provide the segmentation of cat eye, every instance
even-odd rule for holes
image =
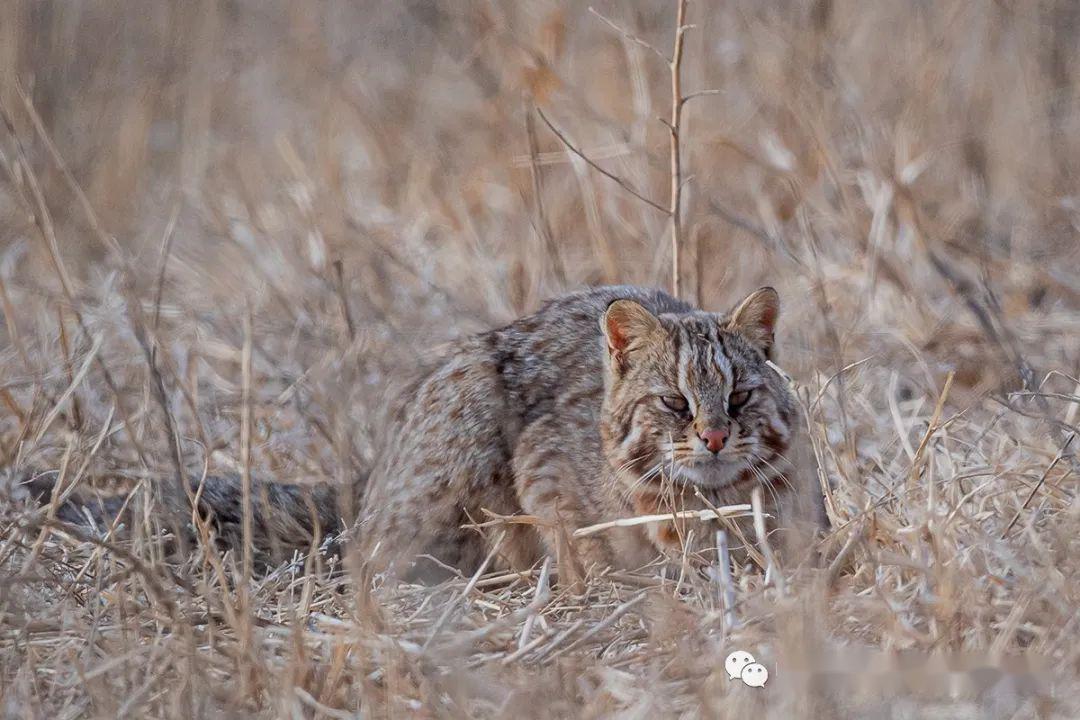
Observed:
[[[746,390],[731,393],[728,402],[729,408],[736,409],[746,404],[750,397],[752,391]]]
[[[683,396],[661,396],[660,399],[664,406],[671,411],[678,413],[685,413],[688,409],[688,402]]]

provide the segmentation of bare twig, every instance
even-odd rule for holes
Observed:
[[[166,270],[171,251],[173,239],[181,208],[181,204],[178,200],[173,206],[163,233],[155,291],[153,320],[152,329],[155,334],[159,331],[160,314]],[[157,345],[155,342],[154,350],[156,354]]]
[[[36,208],[33,218],[41,233],[47,249],[48,256],[60,282],[64,294],[74,303],[75,290],[73,282],[62,259],[52,218],[36,175],[32,170],[21,142],[16,132],[14,122],[4,108],[0,107],[0,113],[16,148],[16,157]],[[18,190],[22,188],[16,185]]]
[[[557,650],[547,657],[547,661],[551,661],[581,645],[607,628],[615,624],[619,618],[644,600],[648,591],[644,590],[620,605],[604,619],[588,630],[573,642]]]
[[[712,96],[724,94],[726,90],[720,89],[709,89],[705,90],[702,90],[689,93],[683,96],[683,104],[695,98],[707,96]]]
[[[1029,505],[1035,496],[1045,483],[1050,473],[1057,464],[1062,460],[1071,444],[1075,438],[1077,433],[1074,431],[1068,435],[1059,451],[1041,475],[1038,481],[1034,486],[1019,509],[1003,531],[1001,536],[1004,540],[1018,521],[1023,512]]]
[[[174,497],[178,503],[185,498],[192,499],[191,491],[186,482],[181,441],[169,402],[164,380],[157,360],[156,341],[148,336],[141,303],[132,294],[127,300],[127,307],[135,339],[142,351],[148,367],[153,396],[161,410],[165,433],[170,450],[169,457],[173,472]],[[175,533],[182,552],[186,554],[188,541],[187,534],[179,527],[177,518],[170,513],[168,519]]]
[[[252,348],[253,326],[251,307],[247,306],[243,318],[243,343],[241,353],[241,367],[242,399],[240,437],[241,471],[242,573],[238,583],[240,623],[240,650],[246,655],[251,651],[252,637],[251,577],[253,570],[253,519],[251,463],[252,423]],[[250,677],[245,673],[241,679],[242,695],[247,696],[250,690]]]
[[[251,460],[252,426],[252,338],[253,332],[251,311],[249,306],[245,311],[243,322],[244,337],[241,353],[241,366],[242,398],[240,437],[242,510],[243,564],[244,578],[250,577],[252,569],[252,541],[253,537]]]
[[[865,539],[865,531],[864,527],[859,527],[851,532],[848,538],[837,555],[833,558],[828,567],[826,574],[826,583],[828,587],[832,588],[835,584],[857,548]]]
[[[668,125],[670,144],[670,201],[668,212],[670,217],[672,252],[672,294],[676,297],[680,297],[681,283],[682,220],[681,216],[682,184],[681,130],[682,109],[685,101],[682,95],[681,84],[681,72],[685,33],[688,28],[685,24],[686,0],[678,0],[674,46],[672,56],[669,66],[671,79],[671,113]]]
[[[769,249],[778,249],[790,260],[801,268],[805,268],[805,263],[797,257],[783,237],[771,235],[769,231],[743,216],[729,209],[713,198],[709,203],[709,208],[726,223],[744,231],[757,238]]]
[[[64,369],[70,383],[73,378],[72,375],[73,369],[71,355],[71,350],[67,332],[63,309],[59,306],[57,309],[57,323],[59,330],[59,339],[64,361]],[[82,415],[79,404],[78,395],[73,395],[71,399],[71,417],[73,429],[77,432],[82,428]]]
[[[584,626],[585,622],[584,618],[576,621],[564,630],[555,636],[549,643],[538,650],[533,659],[536,662],[540,662]]]
[[[751,543],[737,523],[732,522],[732,517],[727,516],[704,495],[699,488],[695,487],[694,491],[695,497],[703,503],[717,520],[728,528],[743,545],[747,553],[760,568],[765,569],[767,563],[764,557]]]
[[[459,595],[449,602],[443,612],[433,626],[429,636],[423,647],[424,651],[429,648],[457,606],[459,602],[464,601],[474,589],[477,583],[500,549],[503,541],[506,536],[506,530],[502,530],[493,542],[489,552]]]
[[[588,11],[617,32],[629,40],[652,52],[667,64],[671,64],[671,59],[654,46],[641,38],[625,29],[606,17],[590,6]]]
[[[670,153],[669,202],[666,208],[646,197],[631,186],[626,181],[601,167],[571,143],[561,131],[557,129],[538,107],[538,112],[546,124],[567,147],[592,167],[638,199],[667,215],[670,223],[672,262],[672,295],[680,297],[682,292],[683,231],[682,222],[682,198],[685,181],[682,174],[681,126],[683,106],[688,100],[705,95],[718,94],[720,90],[702,90],[683,97],[682,90],[682,64],[686,32],[694,26],[685,23],[687,1],[677,0],[676,23],[672,54],[670,58],[645,41],[622,28],[590,7],[589,11],[623,36],[649,50],[665,61],[669,69],[671,93],[670,114],[668,119],[660,119],[669,130]],[[697,305],[700,299],[696,297],[689,299]],[[694,295],[700,293],[695,282]]]
[[[937,251],[932,243],[932,235],[928,232],[920,209],[909,187],[896,183],[897,199],[905,205],[912,220],[916,240],[935,271],[949,286],[973,315],[980,327],[1007,363],[1013,367],[1025,391],[1036,391],[1038,374],[1022,351],[1020,343],[1005,321],[1000,310],[993,301],[981,301],[977,296],[978,292],[975,282],[951,264],[946,255]],[[1053,417],[1046,398],[1036,394],[1031,397],[1050,426],[1055,439],[1060,443],[1065,443],[1066,433]],[[1068,458],[1075,470],[1080,464],[1073,458]],[[1013,405],[1008,406],[1018,411]]]
[[[346,224],[349,229],[357,233],[360,238],[402,270],[418,281],[427,289],[437,294],[459,313],[464,316],[478,318],[485,322],[494,323],[495,319],[486,307],[467,303],[461,298],[459,293],[452,292],[443,286],[429,279],[401,256],[398,252],[377,237],[353,218],[346,218]]]
[[[3,313],[8,336],[14,346],[25,369],[29,371],[33,367],[21,336],[15,314],[15,308],[7,291],[6,285],[2,276],[0,276],[0,309]]]
[[[689,510],[675,511],[662,514],[644,515],[612,520],[576,529],[573,533],[574,538],[584,537],[613,528],[627,527],[669,521],[676,519],[695,519],[701,521],[706,521],[722,517],[744,517],[749,515],[751,511],[751,505],[745,504],[738,504],[700,510]]]
[[[547,126],[569,150],[579,157],[599,173],[608,178],[636,198],[665,215],[669,213],[669,209],[650,199],[631,186],[628,182],[600,166],[585,154],[567,138],[565,134],[550,121],[542,109],[538,107],[537,112]]]
[[[753,524],[761,550],[767,561],[767,573],[771,575],[780,596],[786,595],[786,585],[782,571],[769,543],[765,521],[765,515],[762,510],[762,489],[760,485],[754,488],[751,496],[753,511]],[[768,572],[771,568],[771,573]]]
[[[343,263],[341,259],[335,259],[333,262],[335,289],[337,293],[350,343],[355,343],[356,339],[356,333],[355,324],[351,313],[346,290],[343,267]]]
[[[93,337],[91,348],[87,353],[82,364],[71,380],[67,388],[56,401],[53,408],[42,422],[34,439],[34,444],[39,443],[44,435],[62,410],[65,402],[72,397],[78,387],[84,380],[92,364],[97,358],[102,345],[102,335],[99,333]]]
[[[731,572],[731,563],[727,535],[724,530],[717,530],[715,535],[717,552],[716,564],[714,570],[715,574],[713,580],[718,586],[718,595],[723,609],[724,627],[725,631],[730,631],[736,627],[737,622],[735,613],[736,591]]]
[[[553,232],[545,210],[544,199],[543,177],[539,161],[539,151],[533,115],[530,107],[525,112],[526,120],[526,132],[529,150],[530,172],[534,202],[535,216],[534,224],[544,244],[546,253],[556,280],[561,285],[565,285],[567,280],[565,270],[558,247],[555,241]]]
[[[95,336],[90,330],[80,309],[73,282],[60,253],[52,217],[36,176],[31,166],[15,128],[14,121],[4,106],[0,104],[0,118],[11,136],[16,153],[14,167],[7,167],[19,196],[31,210],[34,222],[39,230],[51,264],[59,280],[63,294],[70,306],[82,334],[89,339]],[[117,401],[117,408],[126,427],[130,427],[129,419],[118,387],[109,368],[99,354],[95,360],[108,388]],[[133,446],[145,466],[150,464],[140,441],[134,433],[129,433]],[[25,179],[31,195],[31,199],[26,198],[17,179],[20,175]],[[7,166],[7,157],[0,156]],[[44,129],[38,127],[39,133]]]
[[[528,643],[538,613],[550,596],[549,582],[551,563],[551,556],[546,556],[543,562],[533,601],[530,605],[530,611],[521,631],[518,643],[518,649],[525,647]]]
[[[944,386],[936,404],[933,414],[921,441],[915,452],[909,476],[909,483],[915,483],[922,469],[922,459],[931,438],[940,429],[939,422],[953,382],[955,371],[949,371]],[[929,497],[933,498],[933,492],[929,492]]]
[[[16,77],[14,86],[26,112],[30,118],[36,132],[76,198],[93,231],[103,245],[119,259],[123,259],[123,253],[115,238],[108,234],[102,226],[89,200],[60,154],[47,131],[29,96]]]

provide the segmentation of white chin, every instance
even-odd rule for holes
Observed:
[[[734,483],[745,468],[744,464],[740,462],[731,463],[713,463],[691,466],[674,466],[674,479],[679,480],[699,487],[715,489],[725,487]]]

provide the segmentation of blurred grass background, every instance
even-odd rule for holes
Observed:
[[[537,111],[594,161],[663,206],[668,194],[668,67],[646,44],[670,54],[675,2],[450,2],[12,2],[0,5],[0,163],[0,286],[5,322],[0,331],[0,462],[11,471],[66,468],[80,483],[135,491],[147,526],[112,549],[49,531],[13,486],[0,543],[6,589],[0,592],[0,698],[11,717],[444,715],[520,713],[605,716],[623,713],[900,717],[927,702],[992,717],[1072,717],[1078,708],[1061,690],[1075,685],[1080,521],[1073,474],[1080,351],[1080,79],[1080,6],[1070,0],[901,2],[740,0],[690,3],[683,92],[711,91],[688,101],[683,122],[685,294],[716,311],[763,283],[778,287],[784,304],[779,362],[804,388],[811,478],[831,488],[826,577],[792,567],[787,597],[752,568],[739,570],[740,636],[720,623],[708,584],[662,592],[556,662],[507,663],[506,627],[416,663],[415,638],[461,586],[347,593],[314,562],[299,562],[260,584],[251,606],[236,609],[240,580],[204,546],[173,576],[153,522],[153,488],[177,472],[231,471],[249,461],[259,475],[291,482],[348,482],[369,467],[393,388],[438,344],[511,319],[566,289],[610,281],[668,286],[671,263],[668,219],[568,152]],[[788,663],[833,645],[933,653],[1037,656],[1053,665],[1055,682],[1031,688],[1000,669],[1001,681],[912,682],[888,702],[876,680],[857,692],[846,679],[784,684],[782,671],[757,697],[728,686],[720,666],[735,641]],[[464,638],[529,600],[534,584],[519,579],[464,604]],[[615,581],[599,578],[591,601],[548,605],[552,635],[625,602]],[[154,586],[181,599],[165,619]],[[245,405],[253,415],[250,444],[240,436]],[[250,344],[251,377],[243,378],[244,343]]]

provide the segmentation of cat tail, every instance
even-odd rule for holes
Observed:
[[[257,566],[271,567],[289,559],[297,552],[305,553],[314,549],[326,554],[338,554],[343,532],[349,525],[346,510],[339,501],[347,498],[331,483],[291,484],[267,482],[252,477],[251,486],[251,536]],[[208,524],[219,547],[239,551],[243,544],[243,497],[241,477],[236,474],[189,478],[189,487],[182,497],[178,497],[174,484],[163,485],[163,504],[167,521],[194,539],[198,531],[193,522],[192,501],[194,497],[199,517]],[[62,496],[56,509],[56,519],[62,522],[89,527],[103,533],[119,519],[121,524],[128,527],[137,520],[127,494],[104,495],[91,490],[61,491]],[[51,505],[58,489],[56,472],[29,473],[20,484],[28,494],[43,506]]]

